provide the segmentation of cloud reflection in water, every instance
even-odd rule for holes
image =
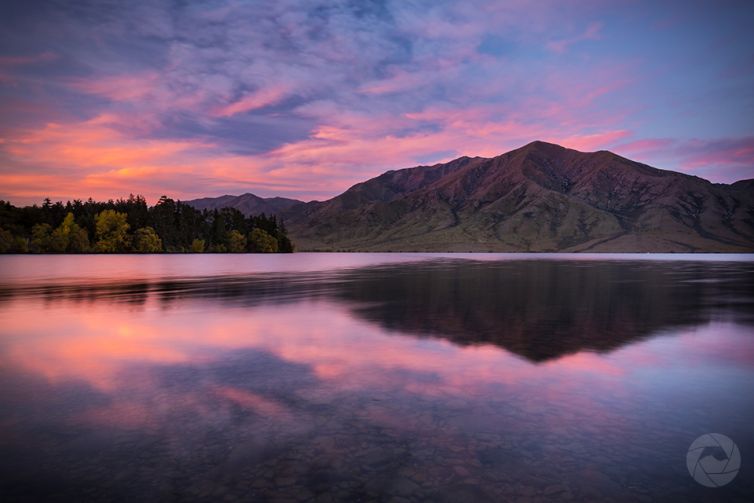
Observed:
[[[233,275],[72,284],[5,285],[1,292],[0,398],[2,430],[1,492],[20,499],[56,495],[97,500],[117,496],[131,499],[284,498],[303,499],[327,492],[346,499],[395,497],[505,499],[550,493],[581,499],[612,496],[628,500],[644,494],[693,499],[700,497],[674,462],[697,432],[713,425],[736,439],[743,452],[754,448],[750,427],[754,412],[743,396],[753,396],[754,358],[752,334],[752,265],[636,262],[484,262],[445,260],[304,273]],[[752,491],[750,481],[726,489],[734,496]]]

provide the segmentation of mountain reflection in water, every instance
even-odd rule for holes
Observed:
[[[442,260],[360,268],[334,272],[267,274],[89,284],[68,284],[0,289],[0,301],[19,295],[42,298],[47,302],[108,302],[144,305],[151,296],[166,309],[183,300],[200,299],[250,307],[266,304],[292,303],[315,299],[336,301],[361,318],[400,333],[447,338],[457,344],[493,344],[537,362],[584,350],[609,351],[632,341],[663,330],[704,324],[715,318],[734,318],[738,323],[754,324],[754,266],[748,264],[668,263],[646,262],[623,262],[573,263],[553,261],[481,262],[462,260]]]
[[[625,501],[680,498],[688,501],[743,500],[754,494],[747,453],[754,453],[754,262],[567,260],[418,260],[408,255],[404,261],[298,272],[267,270],[204,274],[194,262],[168,276],[129,273],[93,278],[32,278],[0,274],[0,492],[1,500],[328,500],[582,500]],[[718,431],[735,439],[745,462],[735,483],[710,493],[690,479],[685,466],[686,448],[698,435]],[[120,259],[93,256],[92,261]],[[195,261],[222,258],[196,256]]]

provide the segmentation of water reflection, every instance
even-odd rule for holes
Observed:
[[[754,324],[754,264],[681,262],[616,262],[572,263],[559,261],[481,262],[462,260],[439,260],[334,271],[168,279],[32,286],[0,285],[0,302],[17,295],[42,298],[47,304],[66,301],[77,303],[106,302],[143,305],[152,297],[164,310],[183,300],[199,299],[246,307],[327,299],[348,306],[354,314],[390,331],[446,338],[458,344],[493,344],[537,362],[584,350],[608,351],[659,331],[702,324],[717,318],[733,318],[739,323]]]
[[[352,281],[344,282],[338,293],[341,298],[366,303],[355,310],[358,314],[389,329],[432,335],[441,335],[461,344],[493,343],[537,362],[586,349],[604,351],[617,348],[633,340],[661,330],[703,323],[716,316],[731,316],[750,323],[754,318],[753,300],[749,293],[753,284],[752,270],[690,263],[611,263],[569,264],[561,262],[504,262],[488,264],[458,262],[432,267],[396,267],[354,272]]]
[[[752,295],[752,263],[501,261],[440,260],[316,271],[195,276],[188,271],[164,279],[37,282],[5,281],[0,290],[0,495],[3,500],[236,500],[240,501],[415,500],[664,500],[709,501],[750,497],[754,488],[747,464],[734,484],[713,494],[696,485],[684,470],[687,445],[702,432],[721,431],[737,441],[743,456],[754,450]]]

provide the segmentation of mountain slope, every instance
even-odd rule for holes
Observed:
[[[237,209],[247,216],[252,215],[264,214],[271,215],[278,215],[290,209],[294,206],[303,203],[297,200],[279,197],[267,198],[262,198],[250,193],[248,193],[238,196],[227,195],[213,198],[202,198],[184,202],[200,210],[208,209],[210,210],[228,207]]]
[[[754,193],[751,180],[729,185],[711,183],[697,177],[656,169],[606,151],[585,153],[542,142],[535,142],[494,158],[460,158],[448,163],[391,171],[353,187],[331,200],[293,206],[281,213],[299,250],[426,251],[676,251],[754,251]]]

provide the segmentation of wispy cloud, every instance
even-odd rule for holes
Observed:
[[[54,52],[46,51],[41,53],[32,55],[18,55],[0,56],[0,67],[9,67],[14,66],[35,64],[48,62],[56,59],[58,57]]]
[[[215,113],[221,117],[227,117],[242,113],[248,112],[269,106],[280,102],[288,93],[287,86],[283,85],[279,87],[272,87],[264,88],[254,92],[248,93],[242,96],[235,102],[223,106]]]
[[[0,197],[28,203],[50,194],[60,197],[112,197],[135,191],[154,198],[165,192],[178,197],[246,192],[308,198],[328,197],[384,170],[446,160],[459,155],[495,155],[538,138],[586,150],[619,147],[619,151],[670,167],[719,176],[702,166],[733,166],[720,180],[742,172],[747,150],[699,147],[691,141],[720,142],[712,123],[707,134],[689,133],[687,123],[677,120],[678,129],[656,133],[656,115],[672,116],[678,90],[656,88],[652,52],[641,50],[628,57],[616,41],[630,33],[632,41],[641,39],[621,8],[573,0],[565,17],[549,2],[396,2],[388,0],[370,2],[293,0],[178,4],[160,0],[146,0],[129,4],[89,2],[39,4],[36,8],[19,7],[0,20],[0,174]],[[710,93],[703,86],[697,90],[728,108],[731,93]],[[749,74],[735,80],[739,96],[750,96]],[[754,124],[726,136],[733,142],[754,134]],[[653,20],[665,19],[668,13],[658,10]]]
[[[573,45],[580,42],[599,40],[601,37],[601,33],[603,26],[601,22],[593,22],[582,32],[576,35],[551,41],[547,43],[547,48],[556,53],[564,53]]]
[[[754,136],[730,137],[698,139],[649,138],[616,145],[615,150],[619,153],[634,158],[647,161],[654,159],[657,166],[672,169],[676,169],[706,178],[728,183],[743,179],[754,178]]]

